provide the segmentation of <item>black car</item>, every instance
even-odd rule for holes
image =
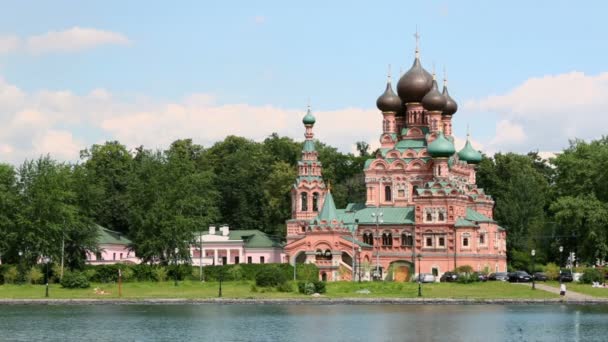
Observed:
[[[573,280],[573,276],[571,270],[561,270],[558,279],[561,282],[572,282]]]
[[[495,272],[497,273],[492,273],[488,276],[488,280],[497,281],[495,280],[502,281],[508,281],[508,273],[506,272]]]
[[[457,281],[459,275],[453,272],[445,272],[440,278],[440,282],[452,282]]]
[[[478,272],[474,272],[472,275],[473,279],[476,279],[474,280],[484,282],[488,280],[488,276],[482,273]]]
[[[533,274],[533,276],[534,280],[539,281],[547,281],[548,279],[548,278],[545,273],[539,272],[537,272]]]
[[[527,272],[523,271],[515,271],[517,272],[512,272],[508,274],[508,281],[511,282],[531,282],[532,278]]]

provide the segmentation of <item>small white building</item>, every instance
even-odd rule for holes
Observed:
[[[194,243],[191,247],[191,251],[192,265],[220,265],[246,263],[281,263],[284,259],[283,246],[278,240],[258,230],[231,230],[225,225],[216,230],[216,226],[210,226],[208,231],[202,231],[194,234]]]

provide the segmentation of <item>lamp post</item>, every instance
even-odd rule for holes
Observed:
[[[560,255],[559,264],[559,268],[558,266],[559,272],[559,277],[558,275],[560,286],[562,282],[561,273],[562,257],[563,249],[564,249],[563,246],[560,245],[559,248]]]
[[[422,256],[420,253],[417,255],[418,265],[418,297],[422,297],[421,278],[421,260]]]
[[[19,284],[22,285],[23,285],[23,277],[24,279],[23,271],[24,273],[23,266],[23,259],[22,261],[23,252],[21,251],[18,252],[19,258]]]
[[[222,297],[222,288],[223,272],[223,268],[224,267],[220,267],[219,272],[219,288],[218,297]],[[221,265],[223,266],[223,264]]]
[[[383,223],[383,213],[378,211],[375,213],[371,214],[375,221],[376,225],[376,242],[378,246],[377,245],[376,254],[376,265],[375,278],[380,278],[379,261],[380,244],[379,237],[380,237],[379,230],[379,225]]]
[[[177,273],[178,272],[177,267],[177,258],[179,250],[177,247],[174,250],[174,266],[175,264],[174,273],[174,286],[178,286],[178,282]]]
[[[49,266],[50,258],[48,257],[44,257],[43,260],[46,264],[45,286],[45,297],[49,298]]]
[[[361,247],[358,247],[357,263],[358,269],[358,280],[360,284],[361,282],[361,251],[362,251]]]
[[[535,263],[534,264],[535,258],[535,249],[533,249],[531,250],[532,262],[532,288],[534,291],[535,287],[535,279],[534,275]]]

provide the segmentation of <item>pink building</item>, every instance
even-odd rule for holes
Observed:
[[[138,264],[142,261],[135,256],[134,252],[129,250],[130,240],[120,233],[108,229],[97,225],[98,231],[98,246],[100,251],[96,253],[88,251],[86,262],[94,265],[122,263],[133,263]]]
[[[246,263],[280,263],[283,259],[283,249],[281,244],[264,233],[258,230],[230,230],[228,226],[221,226],[217,230],[215,226],[210,226],[208,231],[196,233],[194,237],[195,241],[191,247],[191,253],[192,265],[220,265]]]
[[[465,147],[456,154],[452,132],[452,119],[457,110],[457,104],[449,95],[445,79],[441,93],[434,76],[430,74],[422,67],[417,48],[413,66],[400,79],[397,86],[398,95],[394,93],[389,76],[385,91],[376,101],[381,114],[382,130],[380,137],[381,148],[376,156],[366,162],[364,168],[367,197],[365,203],[351,203],[344,209],[336,209],[330,190],[322,178],[322,166],[319,161],[313,138],[314,117],[309,109],[303,120],[305,128],[305,140],[297,178],[292,190],[292,218],[287,221],[287,241],[285,252],[290,263],[315,263],[320,269],[320,278],[328,280],[350,280],[353,276],[368,279],[376,277],[388,280],[407,281],[417,272],[439,275],[466,264],[479,271],[506,271],[506,231],[493,220],[494,200],[476,185],[476,166],[482,159],[481,153],[473,149],[468,137]]]

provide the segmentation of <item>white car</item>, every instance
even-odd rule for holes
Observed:
[[[427,273],[422,273],[418,275],[420,276],[415,277],[414,281],[417,282],[420,280],[422,283],[432,283],[436,281],[435,275]]]

